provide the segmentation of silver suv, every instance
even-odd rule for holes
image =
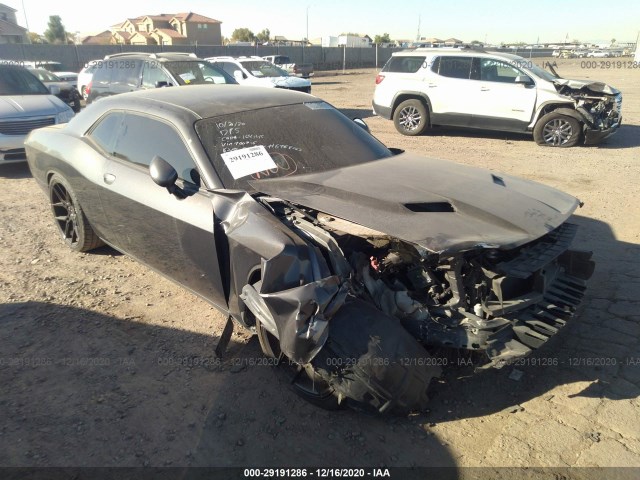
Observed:
[[[563,79],[554,72],[543,70],[530,60],[515,55],[467,49],[430,48],[394,53],[377,77],[373,103],[374,113],[388,119],[393,119],[396,129],[404,135],[419,135],[434,125],[440,125],[515,132],[531,132],[536,142],[541,145],[564,147],[574,146],[582,140],[586,144],[597,143],[616,131],[621,123],[622,93],[608,85],[593,81]]]
[[[59,87],[52,87],[52,92],[48,89],[29,71],[15,62],[5,61],[0,61],[0,164],[26,161],[24,142],[27,135],[34,129],[50,125],[68,122],[74,115],[73,110],[61,100],[52,94],[59,92]]]

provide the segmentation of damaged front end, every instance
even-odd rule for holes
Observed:
[[[578,227],[567,222],[532,242],[505,250],[485,245],[459,252],[435,252],[340,218],[273,198],[261,198],[282,222],[316,248],[329,270],[313,282],[275,293],[264,287],[266,282],[244,288],[241,298],[258,317],[264,319],[272,335],[278,338],[283,353],[295,362],[308,367],[341,398],[350,398],[384,412],[390,408],[407,410],[424,408],[427,402],[426,389],[431,378],[439,376],[441,363],[431,353],[442,353],[443,348],[473,351],[477,367],[499,367],[538,348],[562,328],[578,307],[594,267],[590,252],[569,250]]]
[[[427,348],[445,347],[483,352],[485,360],[484,366],[502,366],[505,362],[528,354],[542,345],[561,328],[576,310],[584,294],[586,283],[594,268],[590,252],[569,250],[577,229],[575,225],[566,222],[537,240],[509,250],[481,246],[464,252],[440,254],[326,214],[313,212],[316,222],[334,236],[352,267],[349,283],[352,294],[371,303],[390,316],[396,318],[411,335]],[[299,228],[304,228],[312,223],[294,211],[290,214]]]
[[[244,216],[241,223],[225,222],[231,257],[241,243],[261,257],[261,278],[241,284],[242,276],[232,275],[242,303],[258,319],[255,323],[264,352],[275,357],[286,356],[339,399],[347,398],[380,411],[422,409],[427,403],[426,389],[432,377],[438,377],[450,349],[471,352],[476,367],[499,367],[538,348],[562,328],[577,309],[594,268],[590,253],[570,249],[578,227],[566,221],[579,205],[578,199],[540,184],[438,160],[403,154],[390,158],[325,173],[256,181],[255,186],[260,193],[246,200],[254,213]],[[264,228],[258,228],[252,214],[270,223],[273,232],[264,238]]]
[[[573,99],[575,111],[579,115],[578,119],[584,123],[584,132],[585,144],[595,144],[614,133],[620,127],[622,120],[621,110],[622,106],[622,95],[620,91],[604,83],[578,80],[572,80],[557,78],[553,83],[559,94]]]

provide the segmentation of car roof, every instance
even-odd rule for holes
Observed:
[[[104,56],[104,60],[112,60],[116,59],[129,60],[133,59],[136,60],[141,59],[145,60],[150,59],[161,62],[176,61],[202,61],[203,59],[192,53],[186,52],[161,52],[157,53],[139,52],[123,52]]]
[[[187,109],[200,118],[205,118],[285,105],[317,101],[321,100],[308,94],[282,89],[267,89],[263,87],[233,85],[196,85],[150,89],[110,96],[99,100],[96,104],[111,109],[119,109],[128,110],[135,106],[136,111],[147,105],[151,108],[166,109],[172,106],[176,109]]]
[[[208,57],[207,60],[212,61],[234,61],[238,62],[251,60],[254,61],[260,60],[259,61],[267,62],[263,57],[257,56],[217,56],[215,57]],[[278,56],[280,55],[275,55]]]
[[[430,56],[442,55],[453,56],[473,56],[482,57],[501,58],[511,60],[521,60],[523,57],[517,55],[506,53],[473,49],[448,48],[418,48],[417,49],[393,53],[392,56],[417,56],[424,57],[425,55]]]

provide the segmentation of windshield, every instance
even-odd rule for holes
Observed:
[[[273,64],[269,62],[256,60],[257,61],[245,61],[241,62],[245,69],[247,69],[251,75],[259,78],[266,77],[284,77],[289,76],[287,72]]]
[[[177,61],[173,62],[167,62],[163,64],[167,69],[181,85],[187,85],[213,83],[218,84],[237,84],[236,80],[221,69],[205,61]]]
[[[35,74],[38,79],[43,82],[60,82],[61,80],[60,78],[44,69],[36,69],[31,71],[34,75]]]
[[[327,103],[319,101],[309,103],[272,107],[204,119],[197,122],[195,126],[199,137],[225,187],[252,191],[248,181],[254,179],[270,178],[321,172],[389,157],[393,154],[380,142],[354,122]]]
[[[22,95],[45,94],[49,94],[48,89],[32,74],[24,68],[0,68],[0,95]]]

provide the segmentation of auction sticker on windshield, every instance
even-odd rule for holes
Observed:
[[[220,155],[232,176],[236,179],[257,173],[263,171],[277,168],[276,164],[266,150],[264,146],[260,145],[226,152]]]

